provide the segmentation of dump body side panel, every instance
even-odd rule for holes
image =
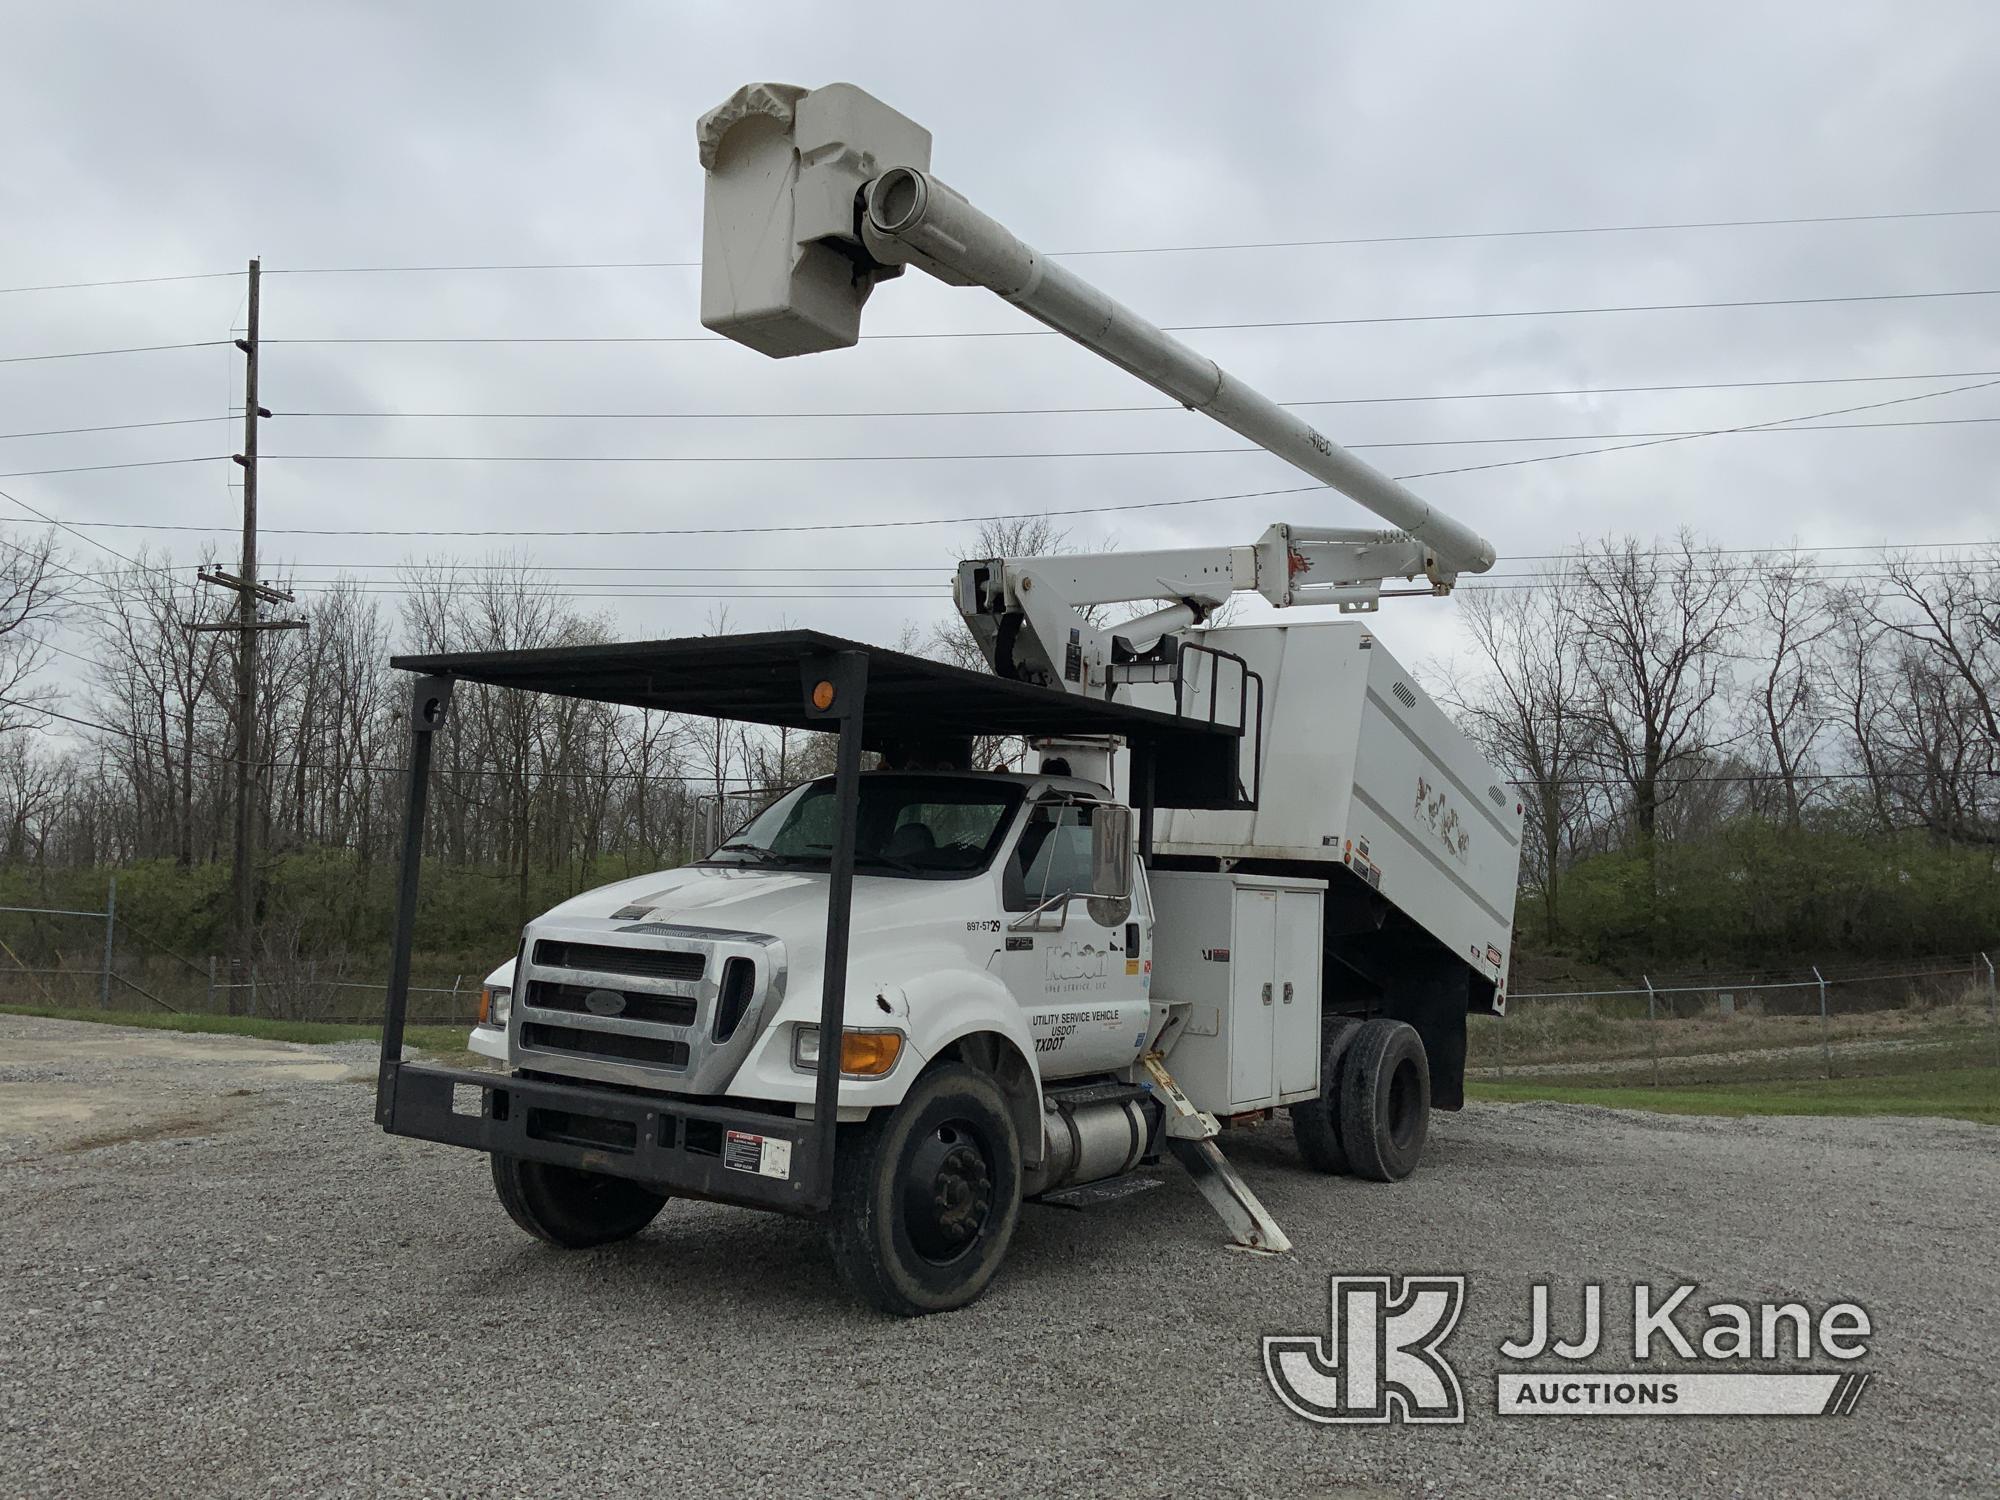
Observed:
[[[1223,627],[1201,632],[1202,644],[1239,655],[1265,678],[1266,710],[1258,808],[1249,812],[1162,811],[1156,826],[1155,852],[1164,857],[1244,860],[1301,871],[1342,866],[1467,967],[1479,987],[1503,996],[1522,828],[1518,801],[1474,744],[1456,727],[1366,626],[1344,622]]]

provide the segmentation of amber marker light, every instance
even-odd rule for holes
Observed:
[[[869,1032],[845,1031],[842,1038],[841,1071],[845,1075],[871,1077],[887,1074],[899,1059],[904,1036],[897,1032]]]

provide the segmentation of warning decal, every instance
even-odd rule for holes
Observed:
[[[780,1179],[789,1179],[792,1144],[789,1140],[759,1135],[754,1133],[731,1130],[726,1133],[723,1154],[724,1168]]]

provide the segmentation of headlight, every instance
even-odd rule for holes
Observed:
[[[841,1073],[849,1077],[880,1077],[890,1072],[898,1062],[905,1035],[897,1029],[848,1029],[842,1032]],[[816,1072],[819,1060],[820,1028],[816,1025],[799,1025],[794,1028],[793,1063],[801,1071]]]
[[[509,987],[489,986],[482,989],[477,1012],[477,1023],[482,1026],[504,1029],[508,1023],[511,1006],[511,991]]]

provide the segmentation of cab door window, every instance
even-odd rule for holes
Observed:
[[[1087,895],[1091,888],[1091,804],[1065,803],[1039,803],[1032,810],[1005,870],[1003,896],[1007,910],[1029,911],[1051,897],[1068,892]]]

